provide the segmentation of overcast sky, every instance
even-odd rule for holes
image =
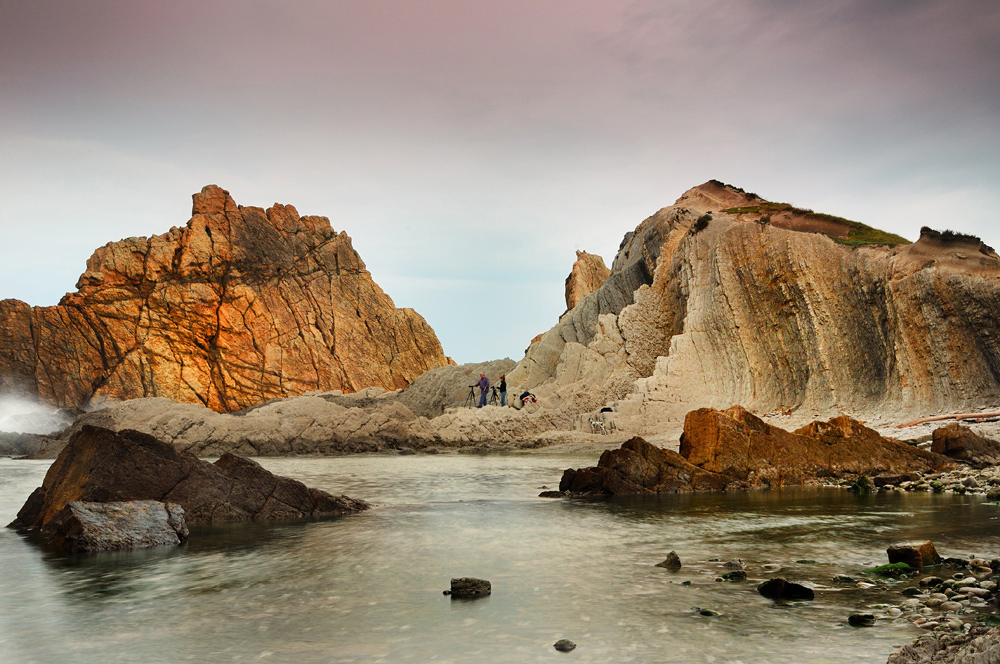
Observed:
[[[447,353],[461,363],[507,356],[518,360],[532,337],[552,326],[563,309],[563,282],[579,248],[601,254],[609,265],[624,233],[695,185],[715,177],[768,198],[851,218],[915,239],[923,225],[972,233],[1000,248],[1000,4],[993,0],[752,0],[475,2],[454,0],[376,1],[0,0],[0,295],[49,306],[74,287],[91,252],[109,241],[164,232],[189,220],[192,194],[208,183],[220,184],[242,205],[294,204],[301,214],[328,215],[336,231],[346,230],[376,280],[398,305],[416,308],[435,329]]]

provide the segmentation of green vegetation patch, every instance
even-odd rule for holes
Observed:
[[[912,567],[905,563],[893,563],[870,568],[862,573],[870,576],[878,576],[888,578],[898,578],[903,574],[909,574],[916,571]]]
[[[880,230],[859,222],[836,216],[795,207],[790,204],[764,201],[759,204],[750,206],[735,207],[722,210],[728,214],[755,214],[769,217],[775,214],[787,211],[810,220],[824,221],[837,224],[849,228],[848,237],[844,239],[827,234],[835,242],[849,246],[858,246],[871,244],[893,246],[911,244],[909,240],[897,235]]]

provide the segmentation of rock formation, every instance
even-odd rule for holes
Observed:
[[[403,387],[426,370],[449,364],[433,331],[413,309],[398,309],[373,280],[345,232],[335,233],[326,217],[300,216],[293,206],[276,204],[268,209],[238,206],[226,191],[209,185],[193,197],[193,216],[185,226],[151,238],[131,238],[107,244],[92,255],[75,291],[53,307],[31,307],[17,300],[0,301],[0,392],[18,393],[62,407],[94,405],[103,401],[158,396],[185,403],[199,403],[218,411],[238,410],[270,400],[315,390],[355,391],[373,386],[391,390]]]
[[[927,472],[953,466],[951,459],[883,437],[850,418],[839,417],[827,422],[815,422],[794,432],[769,425],[738,406],[722,412],[707,408],[691,412],[686,419],[679,454],[656,447],[640,438],[630,439],[620,449],[604,451],[596,467],[564,471],[559,490],[571,494],[633,495],[698,491],[722,491],[728,489],[805,483],[819,479],[878,474],[882,472]]]
[[[640,438],[633,438],[622,445],[620,449],[604,451],[596,467],[565,471],[559,486],[560,491],[575,494],[596,494],[629,495],[677,493],[696,491],[722,491],[735,480],[720,474],[704,470],[690,463],[677,453],[656,447]]]
[[[43,484],[32,493],[10,527],[22,529],[41,528],[43,532],[54,532],[50,528],[60,513],[74,501],[103,503],[150,500],[181,505],[188,525],[214,524],[245,521],[286,520],[344,515],[368,509],[368,503],[343,496],[336,497],[292,479],[273,475],[254,461],[226,453],[213,465],[137,431],[114,432],[93,426],[84,426],[73,437],[46,473]]]
[[[967,427],[952,422],[946,426],[935,429],[933,433],[932,452],[960,460],[980,468],[1000,464],[1000,442],[980,436]]]
[[[685,419],[684,430],[680,440],[680,453],[686,460],[702,469],[753,482],[756,477],[780,483],[796,483],[806,478],[860,475],[872,476],[884,473],[926,472],[953,465],[950,459],[882,436],[852,419],[842,416],[823,422],[814,422],[793,432],[768,424],[741,407],[736,406],[724,411],[706,408],[690,412]]]
[[[610,270],[606,266],[602,257],[582,251],[576,250],[577,258],[568,277],[565,282],[565,296],[567,311],[576,307],[586,296],[600,288],[610,274]]]
[[[515,389],[529,389],[553,412],[583,413],[611,405],[619,425],[644,436],[678,425],[688,411],[701,407],[725,408],[737,403],[756,413],[797,412],[810,419],[839,412],[899,418],[994,405],[1000,398],[1000,257],[975,238],[925,230],[916,244],[851,221],[775,203],[714,181],[687,191],[673,206],[662,209],[625,236],[605,283],[561,317],[557,325],[532,344],[507,381]]]

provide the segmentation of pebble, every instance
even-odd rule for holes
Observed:
[[[939,608],[943,611],[949,612],[953,612],[961,610],[964,607],[958,602],[948,601],[942,603]]]
[[[887,615],[891,617],[897,617],[903,614],[902,610],[897,607],[892,607],[887,610]]]
[[[573,650],[577,647],[576,644],[571,641],[564,639],[558,641],[552,646],[557,650],[563,652],[568,652]]]

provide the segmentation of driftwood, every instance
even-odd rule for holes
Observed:
[[[1000,418],[1000,411],[993,412],[967,413],[953,414],[922,418],[903,424],[897,425],[897,428],[904,428],[930,422],[948,420],[985,419],[996,418]]]

